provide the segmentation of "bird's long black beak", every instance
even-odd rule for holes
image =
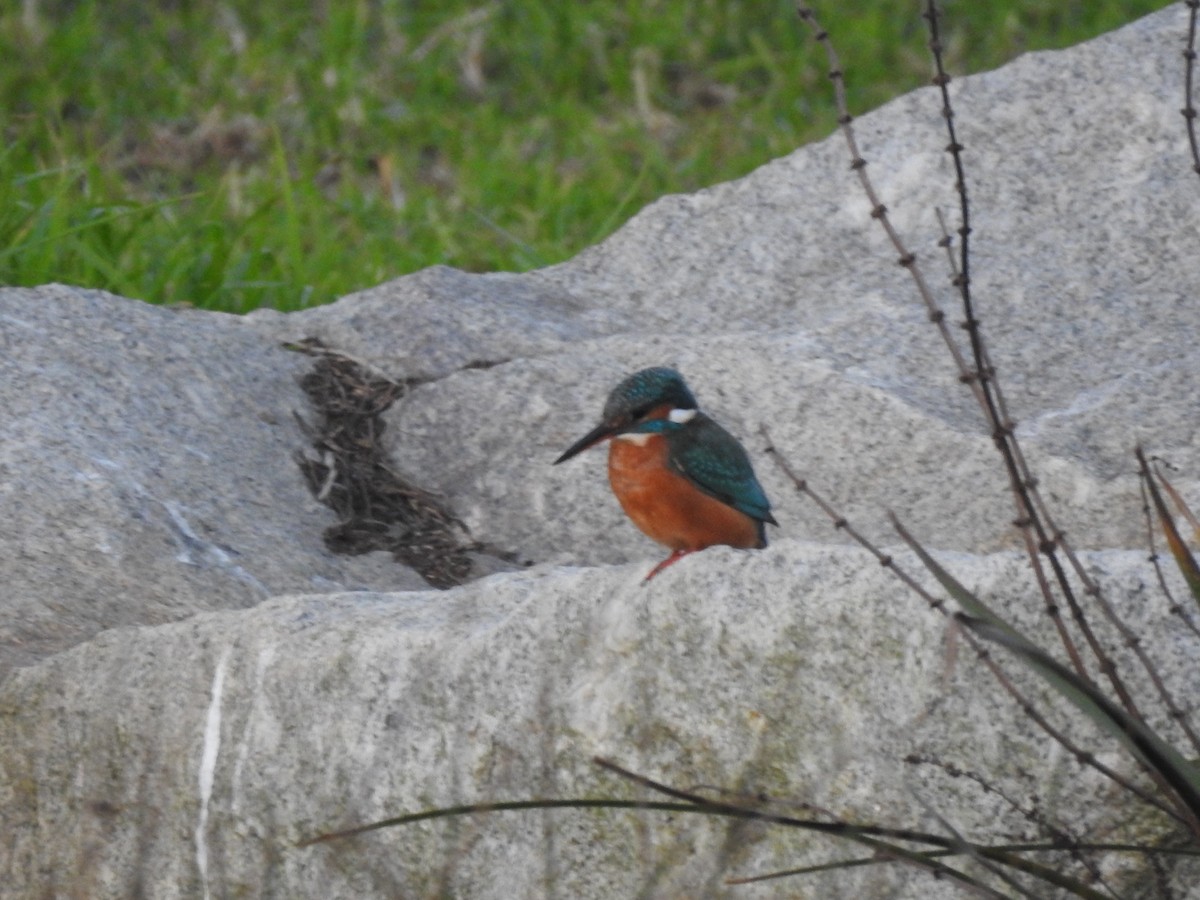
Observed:
[[[567,449],[553,464],[556,465],[569,459],[603,440],[612,436],[619,432],[620,428],[607,423],[602,423],[595,428]]]

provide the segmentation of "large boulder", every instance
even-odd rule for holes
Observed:
[[[848,818],[943,831],[930,808],[981,840],[1018,831],[1023,820],[996,795],[901,761],[911,752],[965,766],[1087,834],[1131,823],[1141,838],[1159,826],[1039,733],[945,634],[944,622],[831,525],[764,456],[763,425],[780,451],[870,537],[895,542],[883,512],[891,508],[973,588],[1049,645],[1035,584],[1017,555],[1005,479],[986,429],[858,187],[837,134],[730,184],[652,204],[613,237],[566,264],[523,275],[426,271],[307,312],[234,317],[170,310],[70,288],[0,292],[7,439],[0,446],[0,564],[7,590],[0,627],[0,707],[0,881],[13,896],[725,896],[924,896],[947,890],[908,868],[880,867],[732,889],[723,880],[855,852],[782,829],[644,812],[508,813],[420,825],[299,850],[294,843],[322,831],[437,805],[539,796],[647,796],[590,763],[597,754],[670,782],[806,802]],[[1130,449],[1139,439],[1178,466],[1177,485],[1192,497],[1200,486],[1200,437],[1192,423],[1200,317],[1195,308],[1200,191],[1180,114],[1182,6],[1066,52],[1035,54],[953,86],[973,208],[973,289],[1020,434],[1053,508],[1120,610],[1147,636],[1177,697],[1196,693],[1195,648],[1144,595],[1153,588]],[[687,558],[643,588],[639,580],[661,553],[626,522],[607,490],[599,452],[554,468],[548,463],[595,423],[607,391],[627,371],[649,364],[678,365],[709,412],[745,440],[782,523],[762,553],[715,549]],[[291,415],[306,408],[297,380],[314,361],[280,347],[311,336],[408,386],[381,432],[395,471],[448,505],[479,543],[536,566],[437,592],[386,555],[335,556],[320,536],[336,517],[313,500],[292,458],[308,440]],[[950,317],[959,317],[938,242],[937,209],[956,210],[938,97],[925,89],[857,121],[869,171]],[[1132,768],[1117,748],[1076,722],[1073,733],[1113,767]]]
[[[0,695],[0,794],[7,859],[0,876],[14,896],[514,897],[818,897],[953,896],[922,875],[894,865],[729,890],[722,882],[864,852],[790,829],[661,812],[568,811],[508,813],[408,826],[300,849],[297,843],[331,831],[437,806],[533,798],[599,797],[663,800],[595,767],[596,754],[654,778],[715,797],[774,798],[776,813],[824,819],[824,809],[850,820],[944,832],[921,805],[928,802],[966,835],[1021,834],[1029,825],[997,793],[903,758],[914,753],[978,772],[1026,805],[1038,798],[1052,820],[1076,834],[1106,832],[1134,816],[1117,791],[1030,726],[982,669],[947,652],[943,624],[863,552],[788,540],[755,555],[719,548],[642,586],[643,563],[597,569],[543,569],[482,579],[455,591],[277,597],[250,610],[203,614],[179,624],[114,631],[14,676]],[[1000,607],[1025,609],[1015,620],[1032,632],[1036,619],[1023,562],[1015,555],[954,558],[956,573]],[[1145,581],[1143,554],[1109,551],[1087,559],[1112,594],[1135,598]],[[1123,600],[1120,607],[1155,646],[1170,647],[1171,624]],[[1184,649],[1177,644],[1160,662],[1185,695],[1200,686]],[[1070,730],[1118,767],[1122,758],[1084,726]]]
[[[297,382],[312,360],[289,352],[236,316],[156,307],[95,291],[52,285],[36,289],[0,289],[0,422],[0,568],[4,581],[4,602],[0,610],[0,674],[76,644],[107,628],[172,621],[202,610],[246,607],[283,592],[416,587],[424,582],[379,554],[355,557],[331,555],[322,544],[322,529],[332,523],[329,511],[312,498],[290,457],[306,447],[294,414],[310,415]]]
[[[609,497],[598,455],[552,469],[546,464],[597,420],[606,394],[622,375],[646,365],[675,364],[687,375],[703,406],[759,451],[764,424],[787,456],[875,537],[880,509],[893,508],[938,546],[979,552],[1003,548],[1014,536],[996,523],[1012,509],[988,434],[896,254],[870,214],[841,137],[834,135],[740,179],[687,196],[667,197],[644,210],[616,235],[565,264],[526,274],[470,275],[439,267],[362,292],[327,307],[289,315],[259,311],[249,319],[285,340],[312,334],[397,376],[431,379],[390,412],[387,439],[398,465],[447,497],[475,534],[537,561],[615,563],[651,552]],[[1200,242],[1200,180],[1192,170],[1181,106],[1183,11],[1167,11],[1070,51],[1028,54],[1000,70],[952,83],[972,209],[972,281],[977,307],[1022,437],[1071,533],[1086,546],[1131,546],[1142,539],[1131,449],[1139,440],[1172,460],[1189,481],[1200,471],[1200,438],[1190,426],[1200,343],[1193,261]],[[871,177],[952,322],[961,318],[939,237],[938,210],[955,220],[958,210],[939,97],[932,87],[901,97],[855,124]],[[827,524],[761,461],[760,474],[779,510],[783,536],[831,540]]]

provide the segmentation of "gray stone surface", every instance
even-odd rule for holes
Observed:
[[[0,293],[7,428],[0,450],[0,568],[13,586],[0,635],[25,663],[102,630],[92,641],[14,672],[0,687],[0,879],[14,896],[199,896],[942,897],[949,889],[897,866],[730,890],[723,880],[854,852],[778,831],[651,814],[511,814],[413,827],[303,851],[292,844],[317,832],[440,804],[540,796],[640,794],[589,764],[597,753],[678,785],[714,785],[814,803],[846,816],[933,829],[923,799],[975,838],[1022,827],[996,796],[900,763],[907,752],[932,752],[994,778],[1085,832],[1132,816],[1142,835],[1153,823],[1035,734],[930,612],[800,499],[762,453],[761,424],[798,468],[870,534],[889,539],[883,511],[894,508],[964,581],[1049,645],[1034,586],[1012,548],[1011,509],[989,439],[850,174],[837,135],[726,185],[653,204],[610,239],[563,265],[517,277],[433,269],[301,314],[257,313],[242,319],[164,310],[74,289]],[[1196,696],[1195,646],[1166,614],[1145,557],[1131,447],[1138,439],[1176,464],[1185,496],[1200,490],[1195,408],[1200,180],[1189,168],[1180,105],[1183,8],[1173,8],[1067,53],[1036,54],[954,86],[973,202],[975,295],[1028,452],[1065,527],[1093,553],[1085,560],[1155,652],[1177,697]],[[277,346],[311,334],[398,377],[427,379],[389,414],[387,436],[399,470],[449,498],[475,535],[542,565],[440,593],[420,591],[391,563],[333,560],[319,545],[329,514],[311,501],[291,465],[300,360]],[[632,368],[678,364],[709,411],[747,442],[782,523],[767,551],[697,553],[643,588],[638,581],[661,553],[625,522],[606,488],[600,452],[552,468],[548,462],[593,424],[609,388]],[[860,139],[880,191],[954,318],[933,211],[954,204],[937,98],[923,90],[861,119]],[[1127,757],[1069,715],[1058,717],[1109,764],[1128,771]],[[243,606],[264,603],[145,628],[201,609]],[[344,593],[359,585],[398,593]]]
[[[796,466],[870,533],[881,538],[881,510],[895,508],[923,537],[941,546],[977,552],[1009,546],[1006,499],[980,419],[883,232],[872,223],[840,137],[835,135],[736,181],[650,205],[617,234],[565,264],[525,275],[471,275],[436,268],[297,315],[257,312],[251,320],[281,337],[316,333],[396,374],[436,378],[391,412],[389,438],[400,467],[448,496],[476,534],[536,561],[619,562],[657,552],[626,523],[606,487],[600,453],[551,470],[546,464],[594,423],[608,391],[624,373],[644,365],[678,364],[710,412],[758,450],[763,423]],[[1200,368],[1200,270],[1193,264],[1200,241],[1200,180],[1191,170],[1180,107],[1183,9],[1172,9],[1070,51],[1029,54],[998,71],[953,82],[972,203],[974,297],[1022,434],[1068,531],[1087,546],[1135,546],[1142,538],[1131,448],[1139,441],[1178,464],[1185,485],[1198,486],[1200,435],[1194,425],[1194,383]],[[952,320],[962,317],[951,291],[935,211],[957,214],[938,97],[928,88],[903,97],[856,122],[870,174]],[[755,452],[769,494],[779,507],[780,537],[830,540],[828,529]]]
[[[36,289],[0,289],[0,569],[5,587],[0,613],[0,673],[77,643],[111,627],[172,621],[201,610],[248,606],[281,592],[417,587],[424,582],[380,553],[354,558],[333,556],[322,546],[321,533],[336,517],[312,498],[290,456],[306,446],[292,413],[309,414],[296,379],[312,365],[309,358],[284,350],[235,316],[158,308],[95,291],[55,286]]]
[[[782,831],[663,813],[602,812],[503,813],[468,821],[428,823],[300,850],[293,844],[324,832],[435,806],[529,797],[650,796],[590,765],[594,754],[679,786],[710,785],[810,802],[852,818],[935,830],[919,799],[930,800],[966,834],[1025,827],[998,799],[961,780],[937,779],[900,761],[907,752],[934,752],[1043,800],[1054,816],[1078,832],[1113,813],[1121,798],[1029,729],[981,668],[949,654],[942,623],[861,552],[790,541],[753,555],[721,548],[642,587],[640,564],[596,570],[554,568],[492,577],[451,592],[280,597],[247,611],[206,614],[176,625],[114,631],[34,668],[18,670],[0,696],[0,795],[7,855],[0,878],[16,895],[355,897],[811,897],[954,896],[901,866],[732,889],[722,880],[855,854],[854,848]],[[1031,590],[1030,577],[1016,556],[953,557],[958,575],[1005,607],[1021,607]],[[1193,696],[1200,680],[1162,609],[1119,600],[1157,647],[1168,678]],[[1111,552],[1089,559],[1114,595],[1134,598],[1146,580],[1141,554]],[[1036,609],[1016,618],[1035,629]]]

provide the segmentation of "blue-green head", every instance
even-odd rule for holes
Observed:
[[[668,367],[653,367],[638,371],[622,380],[611,392],[604,407],[601,423],[564,452],[554,463],[560,463],[604,440],[626,432],[666,433],[671,427],[668,417],[672,410],[693,411],[698,408],[695,398],[678,371]]]

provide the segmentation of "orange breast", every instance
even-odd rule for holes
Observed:
[[[666,440],[660,435],[650,435],[643,446],[627,440],[615,439],[610,444],[608,470],[611,487],[625,512],[638,528],[654,540],[675,550],[697,550],[718,544],[744,548],[754,548],[760,546],[759,525],[753,518],[705,494],[666,465]]]

